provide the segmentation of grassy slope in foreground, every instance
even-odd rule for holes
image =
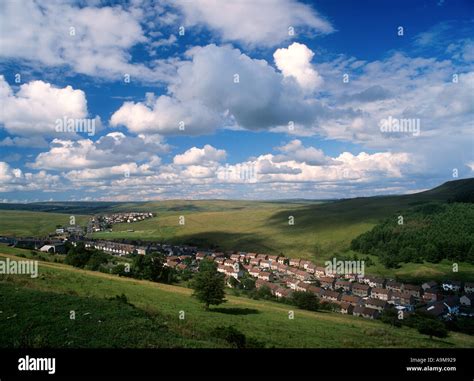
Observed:
[[[36,280],[25,276],[2,276],[0,285],[13,283],[18,287],[58,293],[58,297],[64,294],[97,299],[103,299],[125,294],[130,302],[144,311],[162,316],[173,334],[186,340],[192,345],[191,339],[199,341],[199,345],[209,339],[209,332],[217,326],[233,325],[248,336],[264,342],[267,347],[441,347],[474,347],[474,337],[452,332],[447,339],[432,340],[407,327],[399,328],[392,328],[378,321],[371,321],[360,318],[325,312],[311,312],[295,309],[295,320],[288,319],[288,312],[292,307],[272,302],[249,300],[251,299],[228,296],[228,302],[216,310],[208,312],[191,296],[192,290],[180,287],[122,278],[110,275],[75,269],[61,264],[40,262],[40,275]],[[46,330],[45,326],[40,324],[40,317],[35,315],[31,316],[31,311],[23,311],[31,322],[31,329]],[[58,313],[50,309],[48,323],[57,319],[65,319],[62,312]],[[5,322],[6,317],[0,315],[0,327],[4,329],[13,323],[12,319]],[[185,311],[185,321],[179,320],[179,311]],[[79,298],[76,313],[82,314],[87,311],[81,310]],[[18,306],[18,312],[14,308],[11,312],[20,313],[22,308]],[[100,329],[100,323],[96,322],[96,328]],[[101,311],[96,311],[95,316],[99,316]]]

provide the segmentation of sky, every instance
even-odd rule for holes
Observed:
[[[66,1],[0,0],[0,202],[73,201],[141,201],[171,199],[327,199],[390,194],[405,194],[429,189],[450,180],[474,177],[474,3],[467,0],[369,0],[358,2],[343,0],[298,1],[294,0],[194,0]]]

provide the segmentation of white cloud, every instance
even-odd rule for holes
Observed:
[[[308,91],[312,91],[319,87],[322,84],[323,80],[311,63],[311,61],[314,55],[313,51],[303,44],[297,43],[295,42],[287,48],[281,48],[276,50],[273,55],[276,65],[285,77],[291,77],[295,78],[299,85],[304,89]]]
[[[59,134],[55,131],[55,123],[57,119],[63,119],[63,117],[74,118],[86,118],[88,114],[85,94],[82,90],[74,89],[70,86],[62,88],[57,88],[48,83],[41,81],[34,81],[21,85],[19,90],[15,94],[13,90],[5,80],[4,76],[0,74],[0,103],[2,103],[2,111],[0,114],[0,123],[3,123],[6,130],[12,134],[26,136],[37,135],[50,136]]]
[[[181,165],[202,165],[211,164],[222,161],[226,158],[226,154],[225,150],[216,149],[210,145],[205,145],[202,149],[195,147],[191,148],[182,154],[176,155],[173,160],[174,164]]]
[[[197,100],[191,100],[186,102],[182,102],[166,95],[162,95],[150,102],[144,103],[125,102],[112,116],[110,122],[111,126],[125,125],[130,131],[138,133],[142,132],[166,134],[171,135],[196,135],[215,130],[219,125],[220,118],[219,114],[205,106]]]
[[[238,127],[250,129],[262,129],[283,126],[287,129],[289,122],[311,126],[319,115],[332,112],[313,99],[306,100],[303,92],[296,82],[287,80],[264,60],[253,59],[237,50],[227,46],[219,47],[212,44],[207,46],[192,48],[185,54],[191,59],[179,63],[176,75],[168,87],[168,94],[139,103],[127,102],[112,115],[110,122],[112,126],[124,125],[130,130],[136,132],[154,132],[162,134],[176,134],[193,135],[211,132],[220,127]],[[179,131],[179,121],[185,121],[185,131]]]
[[[16,59],[51,67],[69,66],[74,72],[109,79],[122,80],[125,73],[132,75],[132,79],[155,81],[162,79],[164,74],[160,68],[132,62],[130,50],[138,44],[145,44],[149,42],[140,23],[145,17],[139,8],[124,9],[121,5],[98,7],[92,5],[80,7],[63,0],[53,0],[40,2],[32,1],[19,2],[13,1],[0,2],[0,23],[1,27],[0,40],[0,57],[7,59]]]
[[[331,24],[317,13],[311,6],[292,0],[231,1],[209,0],[177,0],[169,3],[180,7],[185,17],[185,26],[203,25],[216,32],[226,41],[238,41],[253,46],[273,46],[291,38],[288,28],[293,27],[296,35],[303,34],[308,31],[322,33],[329,33],[333,31]]]
[[[39,190],[45,192],[58,191],[64,189],[60,176],[48,174],[44,171],[40,171],[36,173],[24,172],[18,168],[12,168],[7,162],[0,161],[0,192],[31,191]]]
[[[160,163],[157,153],[164,153],[168,151],[168,146],[157,137],[151,138],[140,135],[137,137],[130,137],[118,132],[113,132],[102,137],[95,142],[89,139],[82,139],[77,141],[56,139],[52,140],[50,151],[40,153],[30,167],[50,170],[87,169],[91,170],[99,168],[109,167],[134,162],[140,162],[149,161],[156,165]]]
[[[330,158],[326,156],[322,150],[311,147],[304,147],[300,140],[296,139],[281,147],[276,148],[283,153],[275,156],[273,160],[275,162],[279,162],[288,161],[292,160],[300,162],[304,162],[309,165],[314,165],[314,166],[330,164],[339,164]]]

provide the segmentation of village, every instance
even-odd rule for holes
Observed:
[[[96,215],[90,218],[87,228],[87,233],[91,233],[103,231],[111,229],[114,224],[125,223],[132,223],[142,221],[149,218],[153,218],[153,213],[147,212],[125,212],[121,213],[117,213],[100,215]]]
[[[120,257],[158,253],[164,254],[166,258],[165,266],[181,271],[188,270],[192,272],[198,271],[200,262],[205,259],[215,261],[218,272],[224,274],[227,287],[236,288],[244,278],[252,278],[255,282],[255,289],[267,288],[276,299],[283,300],[291,298],[292,293],[296,291],[312,293],[317,296],[321,303],[329,304],[334,311],[370,319],[377,319],[387,309],[394,308],[402,319],[419,309],[436,317],[448,320],[455,315],[474,317],[474,283],[447,280],[442,282],[429,281],[420,285],[399,282],[394,280],[365,275],[358,272],[335,272],[323,266],[318,266],[308,260],[286,257],[282,255],[271,255],[247,252],[223,252],[212,250],[203,251],[194,246],[157,243],[136,243],[132,241],[115,242],[110,240],[95,240],[85,238],[79,226],[60,228],[48,239],[27,238],[19,239],[0,237],[0,241],[18,247],[25,247],[48,253],[64,254],[66,240],[75,245],[79,242],[84,242],[85,247],[102,251],[108,254]],[[152,213],[123,213],[93,217],[90,221],[96,229],[104,229],[115,223],[130,223],[152,217]]]
[[[315,265],[311,261],[274,255],[239,252],[229,253],[200,251],[195,254],[195,262],[192,266],[199,266],[199,262],[208,258],[217,264],[217,271],[225,275],[227,287],[236,287],[235,281],[230,281],[231,277],[238,282],[246,276],[253,277],[257,289],[264,287],[268,288],[273,296],[278,299],[290,298],[293,292],[298,291],[312,293],[318,297],[322,303],[330,303],[335,311],[369,319],[377,319],[387,308],[396,308],[400,320],[418,309],[439,318],[449,319],[455,315],[474,316],[474,282],[444,281],[440,283],[429,281],[419,285],[404,283],[372,276],[364,276],[356,273],[336,274],[324,267]],[[172,255],[167,258],[166,266],[182,270],[190,267],[185,262],[187,255],[176,256]]]

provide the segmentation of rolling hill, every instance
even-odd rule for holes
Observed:
[[[414,348],[433,347],[474,347],[473,336],[452,332],[448,338],[431,340],[409,327],[392,328],[379,321],[360,318],[329,312],[310,312],[273,302],[226,295],[227,302],[218,308],[207,311],[191,296],[192,290],[182,287],[124,278],[112,275],[76,269],[63,264],[40,262],[39,277],[33,280],[27,276],[0,276],[0,301],[3,312],[0,316],[0,347],[22,346],[45,347],[112,347],[116,346],[133,347],[229,347],[227,343],[213,337],[212,332],[216,327],[232,325],[262,347],[304,348],[344,348],[410,347]],[[70,320],[70,310],[75,310],[76,320]],[[16,258],[10,254],[3,254],[0,247],[0,257]],[[294,319],[289,319],[289,309],[294,310]]]

